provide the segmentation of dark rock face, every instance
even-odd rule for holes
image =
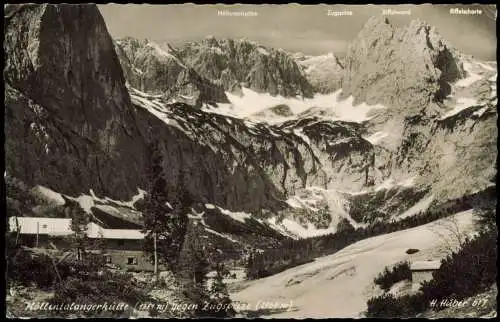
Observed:
[[[193,68],[202,76],[221,84],[226,90],[235,91],[242,85],[258,92],[267,92],[273,95],[281,95],[287,97],[297,96],[312,97],[314,90],[302,73],[301,69],[290,54],[280,49],[268,48],[246,40],[220,39],[220,40],[210,37],[200,42],[189,43],[177,50],[180,58],[189,66]]]
[[[279,209],[282,205],[278,200],[283,198],[281,192],[268,178],[255,159],[248,155],[249,152],[234,139],[231,134],[219,129],[218,124],[214,124],[206,114],[181,103],[177,103],[164,108],[172,110],[170,121],[172,125],[167,125],[161,120],[151,115],[149,111],[140,106],[136,106],[137,112],[137,124],[146,137],[150,128],[154,136],[161,139],[161,150],[164,156],[164,164],[166,179],[169,184],[169,188],[173,193],[179,184],[179,180],[183,180],[188,189],[194,192],[200,202],[217,204],[228,209],[250,211],[256,211],[263,208],[270,209]],[[240,164],[232,164],[236,154],[241,154]],[[184,172],[184,179],[179,175]],[[223,145],[230,142],[232,145]]]
[[[139,40],[128,37],[115,41],[116,51],[120,60],[126,79],[131,86],[144,92],[154,94],[163,95],[165,100],[170,101],[174,100],[186,103],[193,106],[200,107],[203,103],[214,104],[218,102],[226,103],[229,102],[222,86],[214,84],[210,81],[197,74],[193,69],[188,67],[178,58],[175,50],[171,46],[163,48],[156,44],[147,40]]]
[[[63,192],[72,193],[90,188],[113,197],[123,197],[135,192],[143,163],[142,156],[143,144],[135,126],[133,111],[128,93],[124,83],[122,71],[104,22],[97,8],[93,5],[31,5],[12,8],[10,17],[5,21],[5,62],[4,79],[6,83],[6,168],[9,173],[24,179],[30,183],[46,184]],[[34,168],[28,168],[16,159],[30,162]]]
[[[379,172],[375,172],[376,159],[374,146],[360,136],[362,129],[360,124],[348,122],[322,120],[315,117],[311,117],[298,120],[287,121],[279,126],[282,131],[289,131],[300,140],[306,140],[308,144],[315,154],[321,167],[320,170],[321,175],[314,180],[310,180],[308,184],[319,186],[325,189],[336,189],[354,191],[373,184],[383,179]]]
[[[354,95],[355,102],[366,102],[370,104],[380,103],[399,110],[404,110],[408,112],[417,111],[431,102],[442,100],[450,91],[449,82],[455,81],[464,76],[464,72],[456,53],[439,35],[434,28],[418,20],[412,21],[408,27],[400,29],[393,28],[386,18],[373,17],[365,25],[354,42],[350,44],[346,57],[342,88],[344,96]]]
[[[355,221],[365,223],[372,223],[378,220],[385,221],[389,221],[394,214],[402,213],[418,202],[421,198],[425,196],[429,190],[428,187],[393,187],[388,189],[381,189],[376,191],[350,196],[349,201],[349,214]]]

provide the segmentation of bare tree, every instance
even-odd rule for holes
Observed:
[[[450,253],[455,251],[459,249],[464,244],[467,239],[467,232],[465,228],[461,226],[456,216],[448,216],[448,217],[441,219],[437,221],[431,226],[430,230],[437,235],[446,244],[446,249],[450,251]]]

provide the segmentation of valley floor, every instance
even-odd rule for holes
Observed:
[[[380,236],[369,238],[353,244],[334,254],[316,259],[313,263],[302,265],[269,277],[249,282],[231,295],[237,309],[242,316],[253,316],[277,318],[314,318],[345,317],[350,318],[363,317],[367,300],[381,291],[373,283],[373,278],[387,267],[403,260],[440,260],[457,247],[459,239],[474,232],[473,217],[472,211],[466,211],[425,225]],[[420,249],[417,253],[411,255],[405,254],[408,248]]]

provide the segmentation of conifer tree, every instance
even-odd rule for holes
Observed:
[[[251,251],[248,255],[248,258],[246,264],[246,275],[247,279],[253,279],[255,275],[254,259],[254,255]]]
[[[197,308],[193,314],[197,316],[204,315],[203,309],[209,298],[206,286],[207,278],[207,274],[209,271],[209,263],[207,257],[205,248],[200,237],[204,229],[195,222],[189,224],[186,233],[180,254],[177,270],[177,274],[180,281],[183,293]]]
[[[73,235],[71,237],[71,243],[75,248],[77,252],[77,259],[80,260],[82,259],[86,250],[88,242],[87,229],[88,231],[88,225],[90,221],[90,217],[78,204],[74,203],[69,205],[65,210],[66,214],[71,220],[70,224],[70,228],[73,232]]]
[[[186,227],[187,218],[186,205],[190,205],[191,201],[188,197],[190,196],[183,185],[179,185],[177,192],[173,191],[169,196],[163,165],[163,157],[160,148],[159,140],[154,140],[148,146],[148,158],[147,177],[148,187],[144,202],[143,208],[144,230],[146,234],[145,241],[145,250],[154,256],[155,242],[156,238],[156,249],[158,256],[158,263],[167,265],[172,270],[175,266],[180,250],[181,242],[184,238]],[[172,198],[174,206],[168,201]]]
[[[496,187],[487,189],[483,194],[476,195],[473,199],[474,212],[476,216],[476,224],[480,230],[489,231],[497,231],[496,222],[496,216],[497,198]]]
[[[191,211],[191,207],[194,202],[194,198],[185,186],[185,170],[182,168],[179,176],[174,199],[172,203],[173,207],[170,217],[171,222],[170,222],[172,234],[171,242],[170,246],[172,267],[175,267],[177,263],[189,222],[188,215]]]
[[[224,279],[230,272],[225,268],[223,264],[219,262],[216,265],[216,275],[210,289],[210,303],[211,303],[209,315],[216,317],[234,317],[235,313],[227,288],[226,284],[224,283]]]

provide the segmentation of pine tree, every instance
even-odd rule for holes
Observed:
[[[155,242],[156,237],[156,248],[158,256],[158,262],[165,264],[173,269],[180,250],[180,245],[179,240],[183,239],[185,231],[185,216],[180,216],[183,210],[181,206],[184,200],[180,200],[176,205],[177,211],[172,206],[169,202],[169,197],[167,193],[167,183],[163,168],[163,157],[160,150],[160,145],[158,140],[154,140],[148,147],[148,151],[149,161],[147,170],[148,190],[144,202],[143,208],[144,230],[146,234],[145,241],[145,250],[154,256]]]
[[[66,214],[71,218],[70,228],[74,233],[71,238],[71,243],[75,248],[77,252],[77,259],[80,260],[82,259],[88,244],[88,238],[87,233],[88,225],[90,221],[90,217],[77,203],[71,205],[65,209]]]
[[[339,222],[337,226],[337,232],[343,232],[348,231],[350,232],[354,230],[354,228],[347,218],[342,218]]]
[[[247,279],[255,279],[259,277],[258,274],[258,270],[259,268],[257,266],[258,262],[258,258],[257,260],[256,257],[261,255],[257,254],[253,249],[249,251],[248,257],[246,263],[246,275]]]
[[[490,230],[496,230],[496,214],[497,198],[496,187],[487,190],[481,194],[478,194],[473,200],[474,208],[474,212],[476,216],[476,224],[479,229],[487,231]]]
[[[226,284],[224,282],[224,278],[230,273],[225,268],[223,264],[219,262],[216,265],[216,275],[210,289],[210,309],[208,315],[215,317],[234,317],[235,313],[227,288]]]
[[[180,175],[178,181],[177,189],[173,203],[173,210],[171,214],[171,225],[172,235],[170,247],[172,254],[171,258],[172,264],[172,268],[176,266],[177,262],[186,233],[189,221],[188,215],[191,211],[191,207],[195,201],[192,196],[185,186],[184,180],[185,176],[185,170],[181,169]]]
[[[205,248],[199,237],[203,232],[203,228],[194,222],[188,226],[180,254],[178,265],[176,272],[178,276],[184,294],[191,302],[197,306],[197,310],[193,313],[198,316],[204,315],[203,309],[205,303],[210,299],[206,288],[207,274],[209,271],[209,263],[207,257]]]

